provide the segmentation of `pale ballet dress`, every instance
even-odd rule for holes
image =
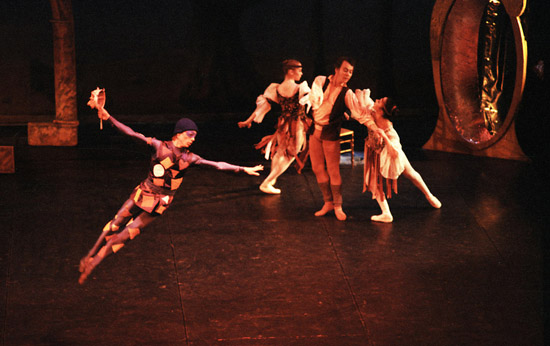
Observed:
[[[369,190],[372,194],[374,200],[379,194],[384,195],[383,179],[386,179],[386,196],[391,199],[391,192],[397,193],[397,180],[404,170],[408,160],[402,149],[399,137],[392,125],[385,132],[389,140],[396,150],[396,154],[392,155],[387,145],[384,143],[377,145],[379,135],[370,130],[368,138],[365,142],[364,177],[364,185],[363,192]]]

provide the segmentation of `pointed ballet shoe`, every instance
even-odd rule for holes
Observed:
[[[442,204],[441,203],[435,196],[431,195],[430,195],[427,199],[431,206],[437,209],[441,208]]]
[[[335,215],[338,220],[341,221],[345,221],[347,219],[347,215],[344,212],[342,208],[343,207],[335,207],[334,210]]]
[[[88,274],[86,273],[82,273],[79,278],[78,283],[81,285],[83,285],[87,278]]]
[[[333,210],[334,208],[334,206],[332,202],[325,202],[325,203],[321,209],[313,214],[316,216],[323,216],[327,214],[328,212]]]
[[[273,187],[273,186],[269,184],[267,185],[260,185],[259,189],[263,192],[267,194],[280,194],[281,192],[281,190]]]
[[[86,280],[88,275],[84,273],[82,273],[79,278],[78,283],[81,285],[83,285]]]
[[[390,214],[383,213],[379,215],[375,215],[371,216],[371,220],[376,222],[391,223],[393,220],[393,216]]]

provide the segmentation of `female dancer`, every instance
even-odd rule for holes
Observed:
[[[310,90],[306,81],[297,84],[303,75],[301,62],[290,59],[283,61],[284,80],[281,84],[275,83],[270,84],[263,94],[256,99],[256,109],[247,120],[237,123],[240,128],[246,127],[250,128],[253,121],[259,123],[263,120],[265,115],[271,108],[270,101],[280,104],[282,111],[278,119],[276,132],[272,135],[266,136],[256,145],[256,149],[263,149],[266,159],[271,159],[271,170],[269,174],[259,187],[261,191],[268,194],[280,194],[281,190],[274,187],[276,180],[290,165],[296,159],[299,173],[303,167],[305,161],[297,156],[306,147],[306,133],[310,123],[305,113],[305,105],[309,104],[308,94]]]
[[[148,177],[137,186],[112,220],[108,222],[94,246],[80,262],[80,276],[79,283],[83,284],[94,268],[107,256],[120,250],[128,239],[132,239],[140,234],[141,230],[159,216],[168,208],[172,201],[176,191],[180,186],[186,169],[191,165],[204,165],[223,170],[239,172],[243,171],[248,174],[258,176],[263,167],[259,165],[254,167],[242,167],[223,162],[215,162],[206,160],[197,155],[190,152],[188,148],[195,140],[198,129],[195,123],[191,119],[183,118],[176,123],[172,139],[168,141],[163,141],[140,134],[115,119],[102,107],[92,103],[92,108],[97,108],[99,118],[103,121],[108,121],[118,130],[124,134],[145,142],[153,148],[153,152]],[[97,251],[104,239],[107,239],[106,244]],[[93,93],[90,102],[92,102]]]
[[[374,131],[369,131],[369,137],[365,142],[365,165],[364,188],[363,193],[367,188],[372,194],[374,199],[376,199],[382,211],[382,215],[372,215],[371,220],[379,222],[392,223],[393,217],[390,211],[384,191],[382,177],[386,178],[387,190],[387,197],[391,199],[391,188],[397,194],[397,178],[402,174],[407,178],[412,181],[415,186],[421,190],[430,204],[435,208],[441,208],[441,203],[429,190],[419,173],[414,170],[402,149],[399,137],[393,126],[391,119],[398,112],[398,108],[390,98],[386,97],[375,101],[371,113],[378,128]],[[378,141],[381,138],[383,142]]]

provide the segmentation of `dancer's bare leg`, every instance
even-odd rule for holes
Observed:
[[[260,190],[265,193],[272,194],[280,194],[281,190],[276,188],[273,186],[280,175],[285,172],[294,160],[294,157],[288,157],[282,153],[277,152],[273,157],[271,161],[271,169],[270,173],[262,183],[260,186]]]
[[[417,171],[416,172],[408,161],[402,174],[407,178],[412,181],[415,186],[423,193],[428,201],[432,207],[437,208],[441,208],[441,203],[430,191],[420,175]]]
[[[376,199],[381,209],[382,213],[379,215],[375,215],[371,216],[371,220],[373,221],[386,223],[390,223],[393,221],[393,217],[390,211],[388,203],[386,197],[385,199],[385,195],[381,194],[382,195],[376,196]]]

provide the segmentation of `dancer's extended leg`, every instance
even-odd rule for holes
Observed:
[[[89,258],[84,264],[84,268],[78,282],[83,284],[94,268],[105,258],[110,254],[118,251],[125,245],[124,243],[129,239],[135,238],[141,231],[145,227],[153,221],[157,217],[145,212],[143,212],[138,216],[124,228],[124,230],[110,238],[104,246],[99,250],[95,256]]]
[[[417,171],[416,172],[408,161],[405,166],[405,170],[403,171],[403,175],[410,180],[411,180],[416,187],[421,190],[421,191],[432,207],[437,208],[441,208],[441,203],[430,191],[420,175]]]
[[[128,223],[128,222],[133,215],[138,213],[142,210],[134,205],[136,204],[133,199],[128,199],[123,205],[112,220],[107,223],[104,227],[102,232],[94,245],[90,250],[86,256],[81,259],[79,269],[80,272],[83,272],[86,265],[89,261],[91,257],[95,255],[99,247],[102,243],[105,238],[109,236],[107,235],[112,232],[116,232],[123,226]]]

